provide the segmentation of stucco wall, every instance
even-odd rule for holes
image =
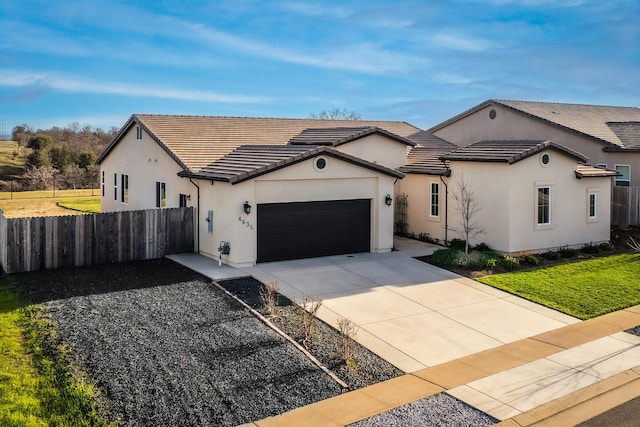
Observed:
[[[374,134],[334,147],[337,150],[354,156],[392,169],[396,169],[406,164],[407,149],[407,145],[400,143],[380,134]]]
[[[640,153],[617,153],[603,152],[604,144],[599,143],[570,132],[548,125],[499,106],[488,106],[457,121],[433,133],[450,142],[460,146],[465,146],[483,140],[551,140],[574,150],[589,158],[588,165],[607,164],[608,168],[613,169],[616,164],[627,164],[631,166],[631,186],[640,185]],[[492,120],[488,114],[492,109],[496,111],[496,117]]]
[[[407,174],[404,179],[396,184],[395,197],[397,199],[399,195],[407,194],[407,233],[413,233],[417,236],[420,234],[426,234],[433,239],[437,239],[442,242],[450,238],[445,231],[445,208],[446,188],[439,176],[435,176],[419,174]],[[439,211],[437,216],[432,216],[430,210],[430,186],[432,182],[439,183],[440,196],[439,201]],[[443,177],[444,182],[449,186],[449,178]]]
[[[166,207],[179,207],[179,193],[192,195],[187,206],[195,205],[195,188],[188,180],[179,178],[176,174],[182,170],[179,166],[159,145],[144,132],[141,140],[136,139],[136,126],[133,126],[113,149],[100,165],[101,172],[100,177],[105,173],[105,193],[101,200],[101,212],[107,212],[129,210],[149,209],[156,207],[156,181],[166,182]],[[121,201],[121,174],[128,174],[129,190],[129,200],[126,204]],[[114,173],[117,173],[117,200],[114,200]]]
[[[327,157],[327,167],[320,172],[314,168],[314,158],[236,185],[218,182],[212,183],[200,180],[196,181],[201,189],[200,211],[202,219],[206,217],[209,210],[213,210],[213,232],[209,234],[206,221],[201,223],[200,232],[200,251],[205,255],[218,259],[219,254],[217,250],[221,240],[229,242],[231,248],[230,255],[223,255],[223,262],[235,266],[249,266],[255,263],[257,252],[257,204],[350,199],[372,199],[371,233],[371,252],[389,252],[393,246],[393,207],[384,205],[384,197],[388,194],[393,195],[394,178],[356,166],[338,159]],[[241,208],[246,200],[252,205],[252,212],[247,216]]]

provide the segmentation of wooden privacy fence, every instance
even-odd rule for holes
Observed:
[[[612,225],[624,226],[631,225],[640,225],[640,187],[637,186],[633,187],[612,186],[612,210],[611,221]]]
[[[193,252],[194,246],[194,232],[193,207],[181,208],[159,209],[51,217],[7,218],[0,212],[0,262],[3,270],[7,273],[15,273],[67,267],[115,263],[159,258],[169,254]]]

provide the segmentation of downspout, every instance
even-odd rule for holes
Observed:
[[[200,212],[200,187],[191,179],[193,178],[189,178],[189,180],[197,189],[197,211],[196,218],[197,240],[197,244],[196,253],[199,254],[200,244],[200,222],[199,218]]]
[[[443,181],[442,175],[440,175],[440,179],[443,184],[445,188],[445,240],[445,246],[448,246],[448,187],[444,180]]]

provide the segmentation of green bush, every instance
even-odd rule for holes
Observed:
[[[451,240],[450,239],[448,247],[452,249],[463,250],[464,250],[466,246],[466,241],[461,239],[455,238]]]
[[[561,256],[560,252],[556,251],[550,251],[543,254],[542,255],[545,259],[550,260],[556,260],[561,258]]]
[[[540,261],[539,260],[536,256],[532,255],[526,255],[523,259],[524,262],[530,265],[534,265],[532,266],[538,265]]]
[[[560,256],[564,258],[570,258],[574,256],[575,256],[577,251],[575,249],[567,247],[564,247],[559,249]]]
[[[485,243],[481,243],[477,245],[473,248],[473,249],[477,251],[485,252],[487,251],[491,251],[490,247]]]
[[[598,245],[588,244],[586,245],[584,245],[581,249],[582,252],[588,254],[596,254],[600,252],[600,248]]]
[[[488,258],[486,262],[486,267],[488,268],[492,268],[496,267],[498,263],[498,259],[496,258]]]
[[[603,242],[598,245],[598,247],[603,251],[609,251],[613,249],[613,245],[609,242]]]
[[[489,267],[496,267],[499,258],[496,253],[489,251],[472,251],[467,255],[463,250],[448,248],[435,251],[432,256],[432,262],[437,265],[447,267],[460,267],[468,269],[483,269]]]
[[[501,265],[507,270],[510,271],[516,270],[519,266],[519,261],[517,258],[510,256],[506,255],[501,261]]]

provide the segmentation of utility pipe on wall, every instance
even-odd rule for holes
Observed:
[[[197,189],[197,212],[195,216],[196,220],[197,243],[196,252],[197,253],[199,254],[200,242],[200,222],[199,218],[200,212],[200,188],[190,177],[189,180]]]

